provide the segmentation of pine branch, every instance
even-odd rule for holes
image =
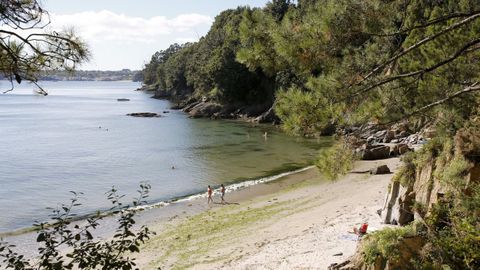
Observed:
[[[364,76],[362,80],[356,83],[355,85],[359,85],[367,80],[372,76],[387,66],[401,57],[418,48],[424,44],[429,42],[451,31],[456,29],[477,19],[480,17],[480,12],[478,12],[468,17],[448,27],[447,27],[440,31],[430,36],[428,36],[407,48],[401,52],[379,65],[366,75]]]
[[[469,86],[448,96],[444,98],[431,103],[420,108],[411,113],[410,113],[405,116],[401,118],[404,119],[420,114],[446,102],[460,96],[471,92],[480,91],[480,87],[479,82],[475,82]],[[388,125],[396,122],[402,119],[398,119],[385,123],[380,123],[383,125]]]
[[[476,91],[480,90],[480,85],[478,85],[478,82],[474,83],[468,87],[467,87],[462,90],[456,92],[442,99],[424,106],[410,114],[407,116],[409,117],[419,113],[420,112],[428,110],[432,108],[448,101],[454,98],[467,93]]]
[[[358,31],[354,31],[355,33],[364,34],[372,36],[385,37],[390,37],[408,33],[409,32],[413,30],[418,29],[425,28],[429,26],[447,21],[452,19],[459,18],[467,17],[478,13],[480,11],[474,11],[476,12],[466,13],[455,13],[433,19],[424,24],[416,25],[413,26],[405,29],[399,29],[399,31],[390,33],[379,33],[381,34],[368,32]]]
[[[439,62],[427,68],[407,73],[405,73],[389,77],[385,79],[371,85],[358,91],[349,97],[355,97],[365,93],[375,88],[396,80],[401,79],[407,78],[415,76],[421,76],[429,72],[431,72],[453,61],[466,52],[467,53],[472,52],[480,48],[477,47],[473,50],[467,50],[471,47],[480,43],[480,38],[477,38],[464,45],[463,47],[456,52],[450,57]]]

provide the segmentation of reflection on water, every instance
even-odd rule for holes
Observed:
[[[28,226],[36,220],[44,220],[49,211],[44,208],[68,201],[70,190],[85,193],[79,213],[88,213],[109,206],[104,193],[113,185],[131,197],[135,192],[140,181],[148,181],[152,186],[150,201],[164,200],[201,191],[209,184],[230,183],[244,179],[250,179],[305,165],[315,157],[318,149],[329,144],[329,139],[309,140],[286,136],[270,125],[255,127],[249,124],[230,121],[192,120],[180,111],[170,111],[168,102],[151,99],[149,94],[133,91],[139,84],[130,82],[49,82],[44,84],[50,95],[46,97],[32,95],[33,86],[23,85],[14,91],[0,97],[0,185],[0,233]],[[163,118],[135,118],[126,116],[127,112],[162,112]],[[116,98],[129,98],[129,102],[118,102]],[[0,88],[9,87],[3,81]],[[171,112],[163,114],[166,109]],[[264,138],[265,131],[269,135]]]

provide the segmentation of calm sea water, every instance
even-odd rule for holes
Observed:
[[[216,185],[255,178],[306,165],[317,155],[318,149],[329,145],[329,140],[311,140],[289,137],[269,125],[255,127],[249,124],[230,121],[217,121],[197,119],[190,119],[182,112],[169,110],[170,104],[166,101],[151,99],[148,93],[134,91],[140,84],[131,82],[44,82],[44,86],[50,94],[46,97],[33,94],[34,85],[23,84],[8,94],[0,95],[0,233],[27,227],[36,221],[46,221],[50,212],[46,207],[55,207],[71,198],[69,191],[84,192],[78,214],[89,213],[110,207],[104,193],[114,186],[128,196],[133,196],[140,182],[145,181],[152,185],[149,201],[156,202],[203,191],[207,185]],[[127,112],[162,112],[162,118],[137,118],[126,116]],[[10,88],[4,80],[0,85],[1,90]],[[129,98],[129,102],[118,102],[116,98]],[[266,139],[262,136],[266,130],[270,136]],[[166,109],[171,112],[163,114]]]

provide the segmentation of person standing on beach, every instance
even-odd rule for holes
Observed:
[[[220,188],[221,194],[221,200],[224,205],[225,202],[224,198],[225,192],[225,188],[223,184],[221,184],[221,190]]]
[[[209,205],[211,201],[213,204],[212,194],[213,192],[211,187],[210,186],[209,184],[208,186],[207,193],[208,197],[207,202]]]

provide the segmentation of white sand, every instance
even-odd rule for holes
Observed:
[[[357,243],[355,234],[347,233],[364,222],[368,222],[370,231],[382,228],[377,211],[381,207],[388,185],[393,174],[371,176],[367,174],[349,174],[334,182],[321,182],[316,168],[291,177],[308,181],[299,187],[291,188],[285,191],[277,191],[272,194],[260,195],[241,201],[235,212],[253,208],[260,209],[273,203],[292,205],[292,209],[285,209],[261,221],[246,224],[235,229],[234,234],[226,229],[211,233],[219,236],[222,241],[211,243],[211,248],[197,256],[187,257],[187,260],[192,260],[189,268],[196,269],[326,269],[330,264],[343,261],[354,253]],[[166,250],[159,249],[143,252],[139,261],[142,268],[153,268],[157,266],[167,269],[178,267],[176,259],[180,256],[174,252],[158,263],[159,256]],[[395,158],[386,160],[357,162],[354,171],[366,170],[378,165],[387,164],[393,172],[399,165],[399,160]],[[202,239],[192,239],[191,245],[201,245]],[[215,206],[210,212],[224,211],[221,206]],[[168,249],[168,245],[162,245],[164,249]]]

